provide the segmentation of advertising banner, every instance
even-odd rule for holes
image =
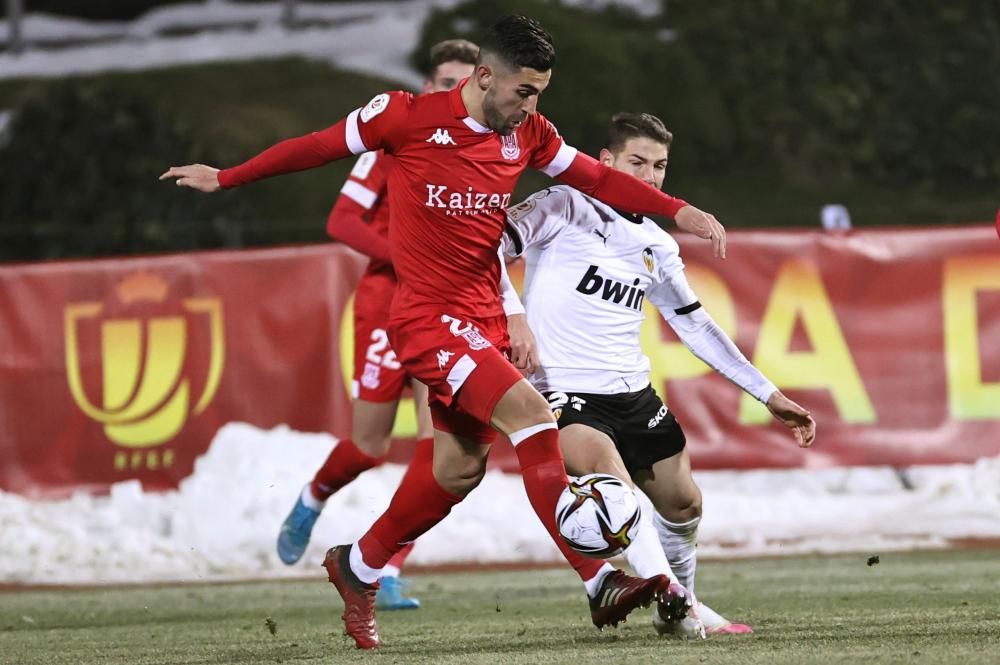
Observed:
[[[222,423],[240,421],[266,428],[283,425],[299,430],[349,435],[353,291],[365,260],[342,246],[318,246],[89,261],[0,266],[0,489],[41,497],[81,490],[103,492],[114,482],[138,477],[147,489],[167,489],[188,475]],[[1000,247],[992,227],[855,231],[847,235],[797,231],[731,232],[727,260],[713,259],[709,242],[677,233],[691,283],[701,302],[756,366],[787,394],[811,410],[819,425],[816,447],[800,451],[789,433],[762,406],[693,357],[649,305],[641,343],[652,361],[652,381],[685,429],[696,469],[968,462],[1000,453]],[[416,426],[410,399],[400,409],[392,460],[405,461]],[[498,442],[490,462],[509,471],[517,468],[510,444]]]

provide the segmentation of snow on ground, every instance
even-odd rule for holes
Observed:
[[[197,580],[317,575],[325,547],[356,539],[385,508],[404,470],[393,464],[368,472],[329,501],[304,560],[292,568],[281,564],[274,551],[277,530],[300,490],[336,442],[327,435],[297,433],[281,427],[267,432],[244,424],[229,424],[220,430],[210,448],[176,492],[145,495],[136,482],[120,483],[106,498],[77,495],[66,501],[34,502],[0,491],[0,581],[10,583],[91,583],[167,580]],[[706,499],[700,550],[703,556],[739,556],[852,551],[874,553],[886,550],[944,546],[948,538],[1000,538],[1000,459],[985,459],[974,465],[914,468],[909,475],[915,489],[907,492],[891,469],[881,468],[696,473]],[[532,512],[518,477],[491,471],[478,489],[443,522],[419,540],[410,561],[414,564],[532,561],[558,561],[559,555]]]

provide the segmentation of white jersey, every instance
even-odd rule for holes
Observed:
[[[641,350],[640,341],[644,301],[652,303],[698,357],[764,402],[775,389],[747,360],[704,311],[687,281],[677,242],[648,218],[624,214],[570,187],[556,186],[539,192],[510,210],[502,247],[505,255],[526,257],[524,296],[527,320],[536,337],[538,370],[529,378],[537,390],[610,394],[639,391],[649,385],[650,361]]]
[[[537,389],[611,394],[638,391],[649,384],[650,362],[640,349],[639,336],[643,318],[643,304],[647,299],[669,317],[698,301],[685,280],[677,242],[648,218],[623,216],[610,207],[567,186],[557,186],[541,191],[509,210],[504,252],[511,256],[523,254],[527,265],[523,292],[527,317],[537,342],[539,370],[530,378]]]

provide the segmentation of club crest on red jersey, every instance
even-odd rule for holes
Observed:
[[[508,135],[501,136],[502,147],[501,150],[502,155],[506,160],[515,161],[520,157],[520,150],[517,139],[516,133],[512,133]]]

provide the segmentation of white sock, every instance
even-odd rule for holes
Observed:
[[[370,567],[363,560],[361,552],[358,543],[354,543],[351,549],[349,559],[351,569],[359,580],[367,584],[373,584],[380,578],[383,570]]]
[[[316,498],[312,493],[311,488],[311,484],[306,484],[302,491],[300,496],[303,503],[306,507],[317,512],[321,512],[325,505],[326,501],[322,501]]]
[[[659,514],[655,512],[653,520],[664,552],[680,583],[694,595],[697,540],[697,532],[701,517],[697,517],[687,522],[678,524],[668,521]]]
[[[624,550],[623,555],[639,577],[648,578],[663,574],[675,581],[678,579],[673,572],[653,526],[649,521],[642,519],[636,536],[632,543]]]
[[[396,566],[387,564],[381,571],[381,577],[390,577],[399,578],[401,573],[401,569]]]
[[[592,598],[596,596],[603,582],[607,575],[612,573],[615,569],[609,564],[605,562],[596,575],[589,580],[583,582],[586,589],[588,596]]]

